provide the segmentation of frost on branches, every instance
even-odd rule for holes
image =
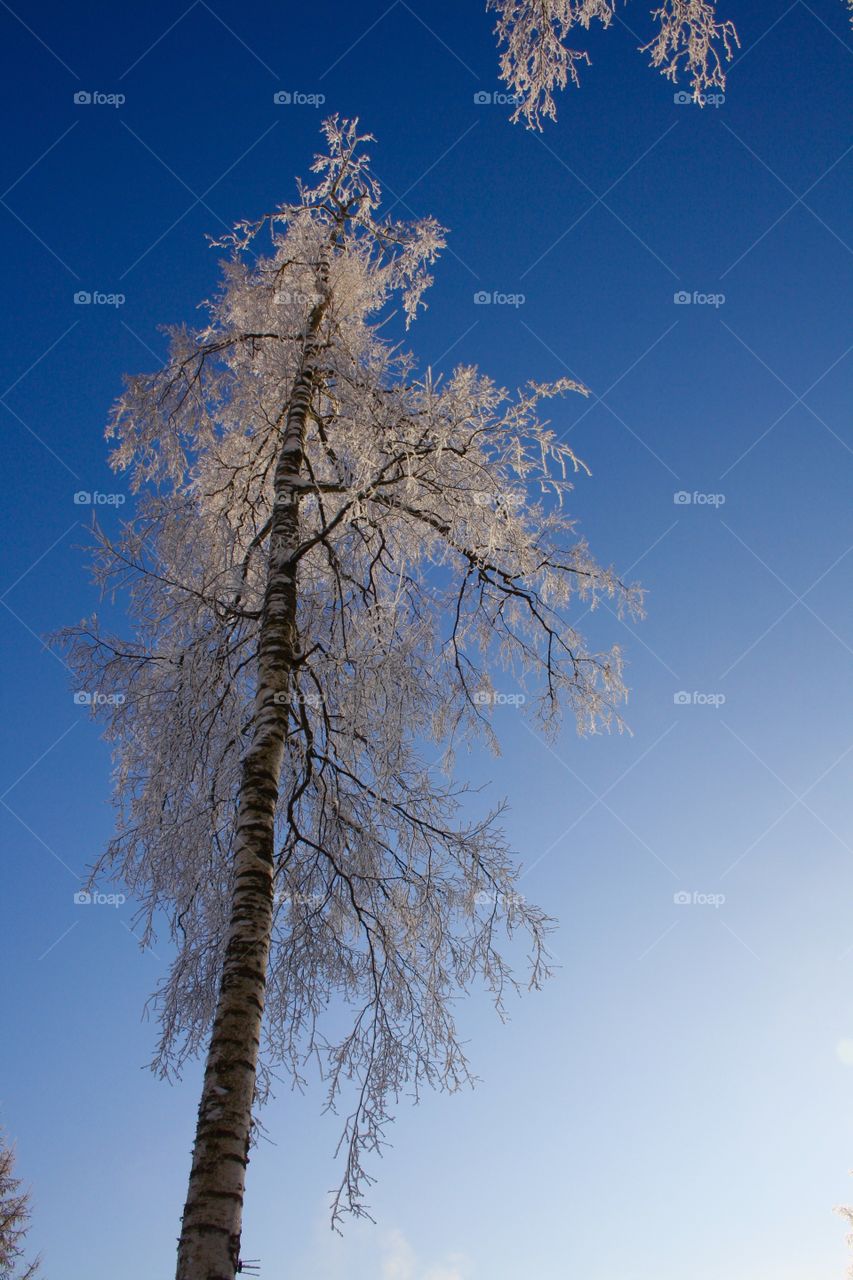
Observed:
[[[161,917],[169,918],[177,957],[157,1000],[163,1028],[156,1065],[166,1075],[218,1037],[224,999],[247,975],[233,959],[236,938],[261,969],[249,999],[263,1011],[258,1091],[263,1097],[276,1070],[301,1083],[308,1059],[320,1064],[332,1109],[349,1083],[354,1102],[343,1127],[344,1172],[334,1211],[361,1210],[364,1153],[378,1149],[391,1105],[403,1087],[456,1087],[470,1078],[451,1012],[450,995],[481,977],[499,1005],[514,980],[498,948],[499,930],[528,935],[531,985],[543,979],[546,917],[514,891],[518,869],[492,813],[478,815],[453,772],[454,749],[480,739],[497,749],[490,708],[494,683],[526,692],[525,711],[539,732],[555,733],[566,710],[584,733],[609,723],[624,692],[618,651],[592,652],[567,617],[605,598],[637,613],[640,595],[597,564],[564,507],[579,461],[541,417],[545,402],[582,386],[564,379],[509,394],[472,367],[459,367],[446,379],[418,371],[413,356],[383,334],[395,306],[413,320],[445,236],[432,218],[402,224],[379,216],[380,194],[354,123],[332,118],[323,126],[329,150],[314,161],[315,186],[300,186],[298,200],[225,238],[230,253],[203,329],[175,328],[165,369],[129,380],[112,418],[113,467],[130,475],[138,506],[116,541],[98,533],[97,580],[130,603],[131,638],[106,633],[94,617],[68,636],[71,654],[84,685],[125,699],[100,700],[116,759],[117,833],[96,870],[118,876],[140,902],[149,941]],[[215,1072],[209,1064],[200,1116],[223,1126],[239,1084],[224,1052]],[[341,1003],[355,1012],[342,1031]]]
[[[542,115],[556,120],[555,91],[565,89],[569,81],[579,86],[581,65],[590,63],[588,52],[570,47],[567,41],[576,26],[588,30],[595,21],[608,28],[616,14],[618,0],[487,0],[487,9],[497,11],[498,19],[495,31],[501,46],[500,75],[518,99],[512,120],[524,119],[528,127],[541,128]],[[675,83],[682,72],[687,77],[697,102],[711,88],[725,89],[724,63],[731,60],[739,39],[731,21],[717,22],[714,0],[665,0],[652,14],[658,34],[640,50],[650,54],[650,63]]]
[[[843,1218],[848,1227],[853,1227],[853,1207],[849,1206],[837,1206],[834,1212]],[[853,1231],[847,1235],[846,1240],[848,1247],[853,1248]],[[845,1274],[852,1280],[853,1280],[853,1264],[852,1263]],[[853,8],[853,0],[850,0],[851,8]]]
[[[29,1194],[22,1189],[21,1181],[15,1174],[15,1162],[14,1149],[0,1132],[0,1280],[34,1280],[40,1273],[40,1260],[36,1259],[30,1262],[25,1262],[25,1243],[29,1228],[31,1215]]]

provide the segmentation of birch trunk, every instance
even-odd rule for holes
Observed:
[[[325,262],[318,271],[324,291],[310,316],[301,369],[292,392],[275,473],[275,499],[270,536],[267,582],[259,632],[255,708],[251,741],[242,765],[234,859],[234,884],[228,937],[198,1116],[191,1171],[178,1248],[177,1280],[233,1280],[238,1270],[245,1182],[273,915],[275,820],[288,718],[291,674],[299,653],[296,570],[291,557],[298,545],[300,484],[304,455],[306,418],[316,374],[320,348],[319,329],[327,301]]]

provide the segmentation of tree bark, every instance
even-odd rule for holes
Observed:
[[[270,535],[266,589],[259,629],[255,706],[251,741],[242,765],[234,855],[234,881],[229,930],[199,1108],[191,1171],[178,1248],[177,1280],[234,1280],[238,1270],[244,1193],[273,916],[275,824],[294,667],[299,655],[296,570],[292,556],[298,545],[300,484],[303,467],[307,413],[316,378],[320,350],[319,329],[328,301],[327,260],[321,259],[318,272],[322,292],[309,317],[301,367],[291,394],[274,480],[275,498]]]

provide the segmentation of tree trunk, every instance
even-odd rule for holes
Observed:
[[[273,915],[275,820],[288,718],[292,671],[298,656],[296,569],[291,557],[299,542],[299,504],[307,412],[315,380],[320,347],[319,328],[327,303],[326,263],[321,260],[319,274],[324,291],[310,315],[301,368],[293,388],[275,474],[275,498],[269,544],[267,583],[259,630],[256,693],[251,742],[242,766],[234,857],[234,881],[229,930],[198,1115],[191,1172],[178,1249],[177,1280],[233,1280],[238,1271],[244,1191]]]

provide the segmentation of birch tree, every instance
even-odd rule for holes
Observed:
[[[25,1262],[26,1249],[25,1244],[29,1228],[31,1214],[29,1193],[22,1189],[21,1180],[15,1176],[15,1160],[14,1149],[0,1132],[0,1280],[34,1280],[40,1273],[40,1259]]]
[[[588,31],[596,22],[608,29],[617,13],[617,0],[487,0],[487,10],[497,11],[496,33],[501,48],[500,75],[517,99],[512,121],[523,119],[528,127],[541,129],[542,116],[556,120],[555,91],[564,90],[569,82],[579,87],[581,66],[591,65],[587,51],[572,47],[578,28]],[[707,91],[726,86],[725,66],[741,43],[731,20],[718,20],[715,0],[665,0],[651,13],[657,31],[640,50],[649,54],[650,64],[675,84],[683,74],[700,106]]]
[[[617,0],[487,0],[485,8],[498,14],[495,30],[501,51],[500,75],[515,97],[514,123],[522,119],[529,128],[542,129],[542,116],[556,121],[555,91],[564,90],[570,82],[579,88],[581,67],[591,65],[587,50],[572,47],[578,28],[587,31],[597,22],[608,29],[617,15]],[[649,54],[650,64],[674,84],[683,77],[700,106],[709,91],[726,89],[726,67],[741,44],[734,22],[717,16],[716,0],[665,0],[651,12],[656,33],[639,51]],[[840,0],[846,8],[853,24],[853,0]]]
[[[167,919],[176,957],[155,999],[162,1031],[154,1066],[167,1076],[206,1050],[206,1065],[177,1266],[178,1280],[232,1280],[240,1265],[241,1214],[253,1116],[277,1073],[301,1086],[313,1062],[341,1119],[341,1176],[331,1215],[365,1212],[366,1157],[378,1151],[401,1089],[457,1088],[471,1078],[452,1015],[451,996],[481,979],[501,1010],[508,991],[546,976],[548,918],[517,891],[519,864],[500,829],[501,805],[487,812],[457,777],[453,754],[478,740],[497,750],[496,707],[506,697],[546,736],[569,714],[583,733],[613,723],[624,689],[619,651],[590,648],[569,617],[607,597],[616,610],[639,610],[639,593],[596,562],[565,506],[580,461],[542,415],[548,401],[585,388],[570,380],[531,383],[512,395],[471,366],[444,377],[422,370],[391,330],[417,314],[445,233],[431,217],[404,224],[381,215],[381,196],[357,124],[332,118],[324,124],[326,146],[296,200],[226,236],[222,280],[201,328],[173,328],[165,367],[129,380],[111,418],[112,463],[137,493],[135,513],[114,538],[97,531],[94,572],[105,593],[125,600],[131,621],[127,639],[91,618],[65,637],[83,688],[92,688],[115,754],[116,833],[93,875],[118,877],[139,902],[146,943]]]

